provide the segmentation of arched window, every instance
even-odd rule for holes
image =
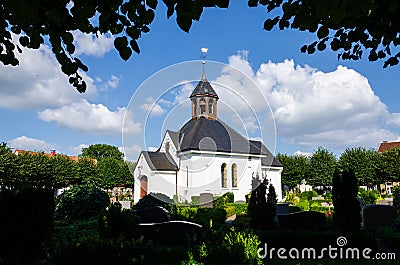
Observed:
[[[209,100],[208,107],[209,105],[208,109],[209,107],[209,113],[212,114],[213,114],[213,103],[214,103],[212,98],[210,98]]]
[[[206,104],[206,102],[204,98],[203,97],[201,98],[199,104],[200,102],[200,114],[205,114]]]
[[[237,187],[237,164],[235,163],[233,164],[232,165],[231,171],[232,183],[232,187]]]
[[[221,166],[221,182],[222,188],[227,188],[227,166],[224,162]]]

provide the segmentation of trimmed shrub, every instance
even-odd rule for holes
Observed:
[[[205,227],[210,227],[210,222],[211,220],[213,226],[216,225],[225,225],[226,216],[226,212],[224,209],[218,208],[199,208],[193,220],[194,222],[204,226]]]
[[[127,209],[123,209],[120,203],[116,202],[108,207],[105,211],[104,209],[99,216],[98,223],[100,235],[101,235],[107,238],[118,238],[121,236],[127,239],[133,238],[134,234],[133,228],[135,224],[139,223],[139,217],[132,211]]]
[[[227,198],[226,202],[229,203],[234,203],[234,196],[233,192],[228,192],[222,195],[223,197]]]
[[[200,196],[191,196],[191,205],[192,205],[196,206],[194,205],[199,205],[200,203]]]
[[[235,208],[235,212],[237,216],[242,215],[247,215],[247,211],[248,205],[247,203],[230,203],[226,205],[229,206],[234,206]]]
[[[289,205],[289,213],[301,212],[302,211],[301,207],[292,205]]]
[[[232,206],[225,206],[224,208],[225,210],[227,215],[225,216],[229,217],[235,214],[236,214],[236,210],[235,206],[231,205]]]
[[[400,186],[396,186],[395,188],[394,186],[393,193],[393,203],[394,207],[396,207],[398,212],[400,212]]]
[[[359,188],[358,193],[358,195],[362,201],[362,202],[364,205],[369,204],[375,204],[379,196],[377,191],[368,190],[362,189],[364,188]]]
[[[173,217],[174,220],[180,220],[189,221],[193,221],[196,215],[199,208],[198,207],[190,206],[178,206],[176,210],[176,213]]]
[[[79,186],[75,186],[65,192],[57,197],[56,201],[55,214],[55,219],[69,223],[77,220],[81,220],[95,216],[99,214],[101,210],[104,210],[110,203],[108,194],[100,189],[94,186],[86,185],[81,185]]]

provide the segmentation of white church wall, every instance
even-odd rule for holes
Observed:
[[[168,132],[166,132],[163,140],[160,147],[160,152],[166,152],[167,148],[166,149],[167,142],[169,146],[169,153],[173,158],[176,164],[178,165],[179,163],[179,159],[177,155],[177,148],[174,144]]]
[[[263,167],[263,177],[266,176],[266,177],[270,183],[272,183],[275,189],[277,196],[278,201],[282,201],[282,192],[281,177],[282,167]]]
[[[178,175],[179,185],[180,186],[179,193],[181,200],[191,201],[191,196],[197,196],[203,192],[210,192],[217,196],[229,192],[233,192],[235,196],[235,200],[245,200],[245,196],[251,191],[251,184],[252,176],[261,175],[261,163],[260,158],[252,158],[250,161],[247,156],[239,155],[217,155],[209,153],[189,153],[181,157],[181,169]],[[221,166],[225,163],[226,165],[227,187],[222,187],[221,170]],[[237,187],[233,187],[232,178],[232,165],[236,163],[237,171]]]

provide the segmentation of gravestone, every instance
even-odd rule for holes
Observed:
[[[168,211],[165,208],[158,206],[154,207],[150,207],[142,210],[138,210],[134,212],[139,216],[140,222],[141,223],[156,223],[165,222],[170,220],[170,216]]]
[[[123,209],[130,209],[131,207],[131,201],[119,201],[119,202],[121,205]]]
[[[393,206],[393,198],[386,198],[383,200],[377,200],[376,204],[383,205],[388,205]]]
[[[278,219],[278,215],[286,215],[290,213],[289,208],[289,203],[279,203],[277,204],[276,205],[276,214],[274,220],[277,221]]]
[[[282,215],[278,215],[278,222],[279,228],[290,230],[321,230],[325,228],[326,219],[325,214],[319,212],[313,211],[302,211],[304,212],[299,212]]]
[[[377,228],[386,226],[390,226],[394,224],[397,216],[396,210],[393,206],[387,205],[382,205],[368,204],[363,207],[362,214],[362,220],[364,228]]]
[[[200,235],[202,227],[201,225],[195,223],[183,221],[167,221],[169,222],[153,223],[143,223],[135,225],[136,236],[143,241],[151,241],[157,244],[165,244],[169,245],[174,244],[185,244],[189,241],[196,236]]]
[[[212,208],[213,206],[213,194],[211,193],[201,193],[200,195],[199,202],[199,206],[203,208]]]

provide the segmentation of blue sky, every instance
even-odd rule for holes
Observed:
[[[354,62],[337,60],[337,55],[329,51],[309,55],[300,53],[300,47],[315,40],[314,34],[289,30],[268,32],[261,29],[267,16],[265,8],[248,8],[244,1],[232,1],[228,9],[206,9],[199,22],[194,22],[189,34],[179,29],[174,18],[166,19],[166,9],[161,4],[148,34],[143,35],[139,42],[141,53],[124,62],[112,48],[113,39],[106,35],[96,39],[76,33],[77,54],[90,67],[85,77],[89,85],[87,93],[79,94],[68,83],[47,46],[43,45],[38,52],[24,50],[19,67],[0,66],[0,117],[3,125],[0,131],[0,139],[14,148],[49,151],[54,148],[58,152],[72,155],[80,153],[80,149],[90,144],[105,143],[121,147],[123,143],[121,133],[125,110],[132,111],[125,121],[127,132],[123,134],[131,139],[124,142],[128,158],[133,160],[142,147],[140,143],[145,135],[147,148],[158,147],[164,129],[178,129],[190,115],[190,108],[185,109],[184,96],[188,93],[193,82],[170,91],[169,100],[157,101],[157,89],[148,88],[141,99],[136,98],[128,105],[132,96],[147,79],[159,71],[174,64],[200,59],[200,47],[209,47],[207,60],[223,63],[242,72],[257,85],[269,103],[275,120],[276,129],[269,126],[262,138],[277,152],[292,154],[296,152],[311,152],[321,145],[339,154],[347,147],[362,146],[368,148],[377,148],[381,140],[398,140],[400,121],[399,88],[400,78],[398,66],[383,70],[381,62],[370,63],[365,59]],[[243,122],[241,127],[224,110],[220,113],[226,122],[239,130],[251,128],[253,120],[244,112],[235,110]],[[133,106],[143,110],[152,105],[154,113],[146,126],[137,120],[138,110],[132,110]],[[171,79],[194,80],[193,74],[198,70],[198,80],[201,76],[201,62],[194,62],[189,76],[177,76]],[[220,73],[212,70],[213,62],[207,62],[206,67],[209,80],[214,83],[221,79]],[[229,95],[219,88],[221,108],[228,107]],[[247,100],[256,106],[259,98],[249,95]],[[231,85],[234,91],[244,91],[240,85]],[[174,108],[178,99],[182,99],[178,108]],[[259,111],[258,116],[267,117]],[[250,133],[249,137],[258,138]],[[177,116],[172,115],[172,109]]]

